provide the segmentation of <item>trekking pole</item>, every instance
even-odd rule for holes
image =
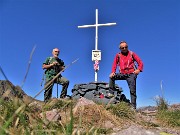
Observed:
[[[42,80],[40,85],[41,87],[44,81],[44,77],[45,73],[43,73],[43,74]]]
[[[66,66],[64,66],[66,67],[62,69],[55,77],[44,86],[44,88],[39,91],[34,97],[34,99],[46,88],[58,77],[59,77],[60,74],[64,71],[70,66],[75,63],[75,62],[79,60],[79,58],[76,59],[68,65]]]
[[[58,82],[56,82],[57,84],[57,99],[58,97]],[[58,78],[55,80],[58,81]]]

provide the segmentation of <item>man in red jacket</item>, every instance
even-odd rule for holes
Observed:
[[[134,109],[136,109],[136,97],[137,99],[136,92],[136,79],[138,74],[143,71],[143,63],[139,57],[138,55],[133,52],[129,50],[128,51],[128,46],[126,42],[125,41],[121,41],[119,47],[119,48],[121,51],[121,52],[116,54],[112,67],[112,71],[109,77],[110,78],[109,81],[110,92],[112,95],[115,85],[115,80],[126,80],[130,90],[131,99],[131,103]],[[116,73],[116,69],[118,65],[119,67],[119,73]],[[134,62],[136,62],[138,66],[137,68]]]

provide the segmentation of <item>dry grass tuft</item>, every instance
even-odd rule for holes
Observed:
[[[75,111],[74,118],[78,121],[80,122],[75,124],[77,125],[81,125],[81,127],[88,128],[93,127],[91,126],[95,126],[96,128],[100,127],[99,128],[104,126],[107,121],[111,121],[111,123],[117,126],[122,126],[123,123],[124,125],[124,121],[118,117],[114,115],[110,112],[106,110],[104,106],[95,104],[96,105],[90,105],[82,106],[78,107],[76,113]]]

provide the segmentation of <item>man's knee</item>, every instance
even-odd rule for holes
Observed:
[[[68,87],[70,82],[71,81],[67,80],[63,82],[62,85],[66,87]]]
[[[68,80],[64,82],[66,83],[64,84],[69,85],[70,81]]]

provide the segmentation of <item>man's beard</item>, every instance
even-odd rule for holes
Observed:
[[[123,51],[125,52],[122,51],[120,52],[124,55],[127,55],[128,53],[128,51]]]
[[[58,58],[58,54],[55,54],[54,57],[57,58]]]

